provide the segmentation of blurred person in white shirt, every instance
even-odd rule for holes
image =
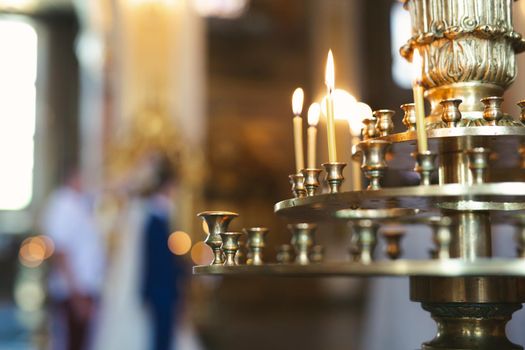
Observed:
[[[57,349],[59,344],[66,344],[66,350],[85,350],[89,341],[90,325],[102,286],[105,257],[102,238],[94,217],[92,205],[83,191],[82,180],[79,172],[75,169],[68,173],[63,184],[51,194],[43,215],[42,227],[45,234],[51,238],[55,246],[55,253],[51,261],[51,269],[49,279],[49,296],[54,308],[64,322],[66,329],[63,335],[66,339],[53,339],[53,349]]]

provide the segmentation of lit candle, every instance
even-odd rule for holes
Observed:
[[[328,150],[328,154],[329,162],[333,163],[337,162],[336,140],[335,133],[335,125],[334,108],[333,93],[335,89],[335,72],[333,56],[331,49],[328,54],[325,75],[325,83],[328,91],[327,96],[326,110],[327,120],[327,128]]]
[[[428,148],[427,137],[425,123],[424,89],[422,85],[422,59],[418,49],[414,49],[412,61],[414,72],[413,93],[415,106],[416,118],[416,127],[418,150],[419,153],[423,153],[427,152]]]
[[[308,122],[309,126],[307,130],[307,140],[308,138],[307,147],[307,167],[311,169],[316,168],[316,149],[317,129],[317,125],[319,121],[320,113],[320,107],[318,103],[314,103],[309,106],[308,112]]]
[[[297,88],[294,92],[292,98],[292,108],[294,115],[293,121],[294,139],[295,156],[296,166],[296,172],[299,173],[304,169],[304,161],[303,138],[302,119],[301,114],[303,106],[304,97],[304,93],[301,88]]]

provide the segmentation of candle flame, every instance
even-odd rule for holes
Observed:
[[[354,96],[347,91],[343,89],[336,89],[331,93],[333,101],[334,109],[333,113],[336,120],[347,120],[353,115],[354,106],[357,102]],[[327,113],[327,97],[325,96],[321,102],[321,110],[326,117]]]
[[[308,111],[308,124],[311,126],[317,126],[318,123],[320,118],[321,108],[319,104],[320,103],[312,103],[309,108]]]
[[[420,54],[418,48],[414,49],[412,58],[413,76],[414,82],[417,84],[421,84],[422,79],[422,75],[423,65],[422,58]]]
[[[299,116],[301,113],[303,108],[304,96],[304,92],[302,88],[296,88],[293,94],[292,99],[292,108],[294,115]]]
[[[329,50],[327,60],[325,74],[325,83],[330,93],[331,92],[335,89],[335,75],[334,60],[333,55],[331,50]]]

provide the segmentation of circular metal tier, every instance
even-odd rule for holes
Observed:
[[[259,266],[244,265],[234,266],[214,265],[193,267],[193,274],[198,275],[255,275],[294,276],[352,276],[359,277],[382,276],[426,276],[449,277],[472,276],[508,276],[521,277],[525,276],[525,259],[481,259],[474,261],[468,261],[455,259],[447,260],[411,260],[379,261],[368,264],[352,262],[335,262],[307,265],[285,264],[267,264]]]
[[[343,209],[374,209],[397,208],[419,209],[423,213],[438,209],[507,211],[518,210],[525,210],[525,182],[504,182],[502,183],[489,183],[474,185],[451,184],[422,186],[383,188],[379,190],[369,190],[345,192],[333,194],[322,194],[310,197],[289,199],[277,203],[274,208],[276,213],[294,222],[314,222],[332,220],[336,211]]]
[[[495,138],[502,138],[509,141],[515,138],[521,138],[525,137],[525,127],[515,126],[478,126],[476,127],[465,127],[443,128],[432,129],[427,131],[428,139],[430,141],[438,141],[435,139],[449,138],[472,137]],[[413,141],[417,140],[417,136],[416,131],[408,131],[404,132],[398,133],[376,138],[395,143]]]

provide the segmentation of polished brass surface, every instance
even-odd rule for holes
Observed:
[[[504,115],[501,109],[501,105],[503,102],[503,98],[498,96],[492,96],[490,97],[486,97],[480,100],[483,103],[484,107],[483,113],[483,117],[487,125],[494,126],[498,125],[498,124]]]
[[[405,231],[400,229],[388,229],[386,230],[382,230],[381,234],[385,238],[386,242],[385,252],[390,259],[395,260],[401,256],[403,252],[401,246],[401,241],[405,234]]]
[[[289,174],[290,183],[292,187],[291,188],[293,195],[297,198],[301,198],[306,196],[307,192],[306,193],[305,182],[305,177],[301,174],[291,174],[290,176]]]
[[[437,155],[436,153],[429,151],[424,152],[426,153],[421,153],[415,152],[411,154],[415,158],[416,162],[414,170],[420,174],[420,184],[426,186],[431,185],[431,177],[432,173],[435,169],[435,162]]]
[[[447,214],[456,224],[451,228],[451,236],[450,253],[452,258],[460,258],[468,260],[474,260],[480,257],[488,257],[492,256],[491,229],[490,216],[488,212],[484,211],[473,212],[469,211],[452,211]]]
[[[304,185],[306,189],[307,196],[313,196],[315,195],[317,190],[320,185],[319,177],[322,171],[321,169],[312,169],[309,168],[301,170],[304,177]]]
[[[292,261],[293,247],[289,244],[281,244],[278,249],[276,258],[278,263],[284,264],[288,264]]]
[[[434,259],[450,259],[450,246],[452,237],[451,232],[451,227],[452,221],[449,217],[445,216],[435,216],[427,219],[427,223],[431,226],[433,233],[433,241],[435,245],[435,249],[431,251],[431,257]]]
[[[312,197],[291,199],[278,202],[274,208],[276,213],[296,222],[302,221],[313,222],[333,219],[335,212],[342,209],[359,208],[375,209],[390,208],[417,208],[424,212],[438,211],[439,205],[445,203],[459,203],[460,207],[448,207],[452,209],[478,210],[482,211],[491,210],[525,210],[525,182],[505,182],[503,183],[486,183],[478,185],[454,184],[385,188],[375,191],[357,191],[317,195]]]
[[[364,140],[366,140],[374,138],[379,136],[379,132],[377,128],[376,129],[376,124],[377,122],[375,118],[366,118],[362,121],[364,126],[362,130],[362,135]]]
[[[340,188],[344,180],[343,171],[347,164],[342,162],[337,162],[335,163],[326,163],[322,164],[322,165],[326,172],[326,181],[328,184],[330,193],[336,193],[340,192]]]
[[[434,260],[409,260],[405,259],[391,260],[377,260],[367,264],[357,262],[339,261],[327,261],[320,264],[310,264],[306,265],[294,264],[281,264],[269,263],[259,266],[250,266],[246,265],[232,266],[217,265],[195,266],[193,272],[198,275],[256,275],[297,276],[348,276],[363,277],[386,276],[429,276],[444,277],[491,276],[500,277],[504,276],[513,277],[525,277],[525,259],[517,259],[481,258],[473,261],[458,259]]]
[[[406,126],[408,131],[416,131],[416,121],[415,104],[413,103],[408,103],[400,106],[400,107],[404,112],[404,116],[402,121],[405,126]]]
[[[485,304],[481,303],[453,303],[446,302],[442,303],[422,303],[422,308],[430,312],[437,325],[437,334],[433,340],[423,343],[422,350],[453,350],[457,349],[488,350],[514,350],[523,349],[523,347],[513,343],[507,338],[505,329],[507,323],[511,318],[513,313],[523,307],[520,303],[510,303],[506,302]]]
[[[394,124],[392,119],[395,114],[395,111],[386,109],[380,109],[382,110],[377,110],[373,112],[373,114],[377,120],[376,124],[376,128],[379,132],[379,136],[388,136],[392,132],[394,128]]]
[[[482,147],[477,147],[472,149],[467,150],[467,153],[469,161],[469,168],[472,172],[473,178],[473,182],[476,184],[483,184],[486,180],[486,170],[488,167],[488,162],[490,153],[489,149]]]
[[[265,240],[269,230],[264,227],[251,227],[244,230],[248,237],[248,243],[249,253],[247,261],[247,265],[263,265],[263,249],[265,246]]]
[[[309,254],[310,256],[310,251],[314,244],[314,234],[317,228],[317,225],[308,223],[300,223],[296,224],[287,225],[292,234],[292,238],[291,243],[295,250],[296,256],[295,263],[301,265],[308,265],[310,262]]]
[[[231,266],[237,265],[235,257],[239,249],[239,241],[240,237],[245,233],[242,232],[224,232],[220,234],[223,243],[222,245],[222,249],[224,253],[225,257],[224,265]]]
[[[339,219],[350,220],[376,220],[394,220],[402,218],[408,218],[418,213],[418,209],[396,208],[390,208],[386,209],[348,209],[338,210],[333,216]]]
[[[384,175],[387,165],[385,157],[392,144],[389,142],[381,140],[368,140],[358,143],[355,147],[353,154],[353,159],[361,159],[361,167],[365,176],[369,179],[369,184],[366,190],[379,190],[381,187],[380,180]]]
[[[459,109],[459,105],[462,103],[462,99],[445,99],[440,102],[442,109],[442,114],[441,118],[446,127],[456,127],[461,120],[462,119],[462,115]]]
[[[352,234],[350,251],[352,256],[353,261],[365,264],[370,264],[374,258],[374,253],[377,241],[377,233],[379,226],[374,221],[367,219],[360,220],[352,221],[353,234]]]
[[[212,263],[214,265],[222,265],[224,262],[224,255],[222,249],[222,239],[220,234],[226,232],[231,221],[239,215],[236,213],[225,211],[204,211],[196,215],[202,218],[206,224],[208,230],[206,239],[204,242],[212,249],[214,256]]]

